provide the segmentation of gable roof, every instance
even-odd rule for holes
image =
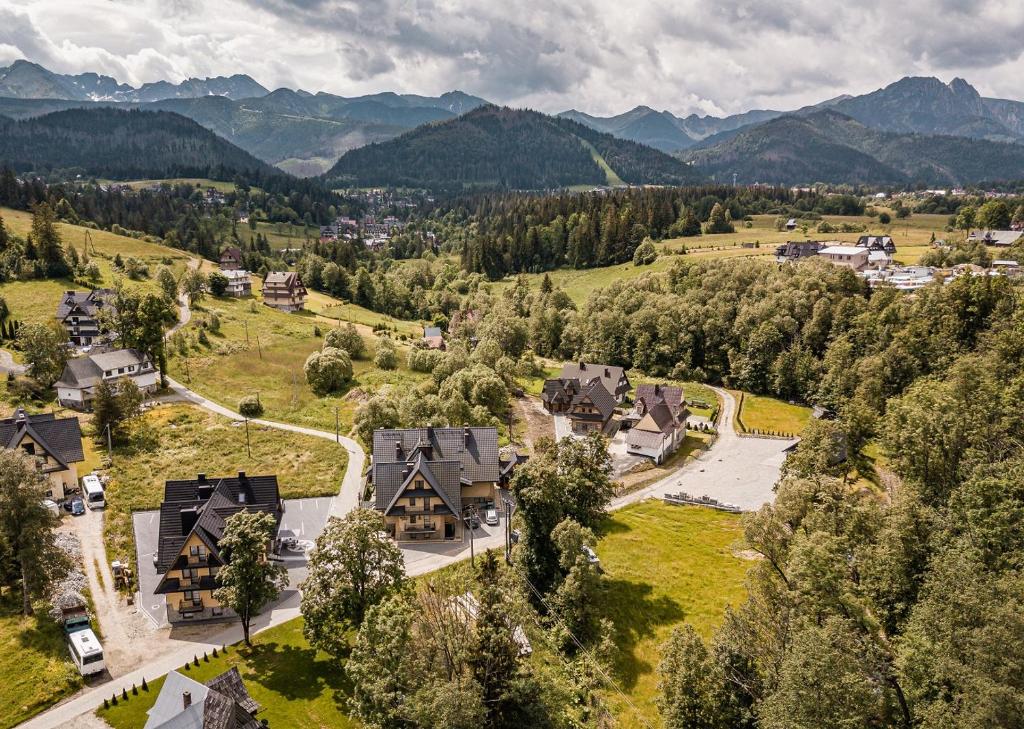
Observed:
[[[428,461],[423,453],[419,451],[414,462],[410,464],[381,464],[392,468],[383,468],[380,472],[381,481],[374,480],[375,490],[375,507],[381,510],[386,515],[395,513],[397,500],[404,494],[411,496],[428,496],[432,494],[424,489],[422,493],[410,488],[420,474],[455,516],[461,515],[461,464],[455,460],[437,461]],[[393,468],[398,465],[404,466],[401,470]]]
[[[560,375],[560,379],[577,379],[583,382],[588,382],[596,377],[600,377],[604,384],[606,390],[611,394],[616,397],[627,392],[630,388],[628,380],[622,367],[584,362],[566,363],[563,367]],[[620,387],[620,380],[624,383]]]
[[[27,434],[65,468],[70,463],[82,462],[84,458],[80,425],[77,417],[63,418],[57,419],[53,413],[28,414],[20,406],[11,417],[0,420],[0,444],[9,449],[17,447]]]
[[[232,669],[202,684],[176,671],[168,674],[155,703],[149,711],[144,729],[258,729],[262,725],[253,717],[260,707],[250,696],[236,668]],[[185,708],[183,695],[187,691],[190,695],[190,705]]]
[[[683,407],[683,389],[677,386],[657,384],[641,384],[636,389],[635,401],[644,401],[647,409],[651,408],[658,399],[663,400],[667,405],[673,416],[678,415]]]
[[[573,399],[571,407],[574,408],[585,400],[589,400],[597,409],[600,414],[602,421],[607,421],[614,412],[616,405],[614,397],[605,387],[602,378],[596,378],[582,385],[580,391]]]
[[[424,327],[424,338],[438,337],[442,337],[442,332],[440,327]]]
[[[1012,245],[1016,242],[1024,235],[1024,231],[1006,230],[973,230],[968,234],[968,239],[974,241],[980,240],[987,244],[997,246],[1008,246]]]
[[[453,427],[429,428],[381,429],[373,433],[373,464],[394,463],[408,464],[414,460],[416,451],[423,451],[427,460],[432,462],[450,460],[459,462],[462,468],[462,478],[471,482],[496,482],[499,475],[497,430],[493,427]]]
[[[542,401],[553,404],[558,404],[563,403],[570,404],[581,388],[580,380],[574,378],[555,378],[551,379],[546,379],[543,384],[541,396]]]
[[[236,476],[208,480],[204,474],[193,480],[167,481],[165,485],[165,496],[160,508],[160,521],[157,554],[157,572],[164,575],[178,558],[185,543],[194,535],[205,543],[214,559],[224,563],[217,546],[223,536],[227,518],[241,511],[271,513],[279,525],[281,517],[281,504],[276,476],[247,476],[243,471]],[[165,576],[158,585],[157,592],[172,587]]]
[[[130,366],[141,367],[145,364],[149,364],[147,368],[124,374],[130,376],[153,370],[152,364],[146,356],[136,349],[121,349],[108,352],[98,353],[68,360],[59,380],[55,383],[55,387],[62,387],[70,389],[82,389],[97,386],[102,379],[104,372]]]
[[[268,272],[264,280],[264,286],[273,289],[296,289],[300,288],[304,290],[304,287],[300,278],[296,272],[286,271],[284,272]]]
[[[80,311],[88,317],[95,317],[99,311],[104,309],[115,310],[111,303],[116,295],[114,289],[96,289],[89,291],[81,291],[69,290],[64,293],[58,303],[56,317],[59,321],[63,321],[76,310]]]
[[[242,251],[236,246],[228,246],[221,252],[220,259],[222,261],[226,259],[238,262],[241,262],[242,258]]]

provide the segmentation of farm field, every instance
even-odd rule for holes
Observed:
[[[742,393],[743,400],[738,415],[737,431],[751,431],[755,430],[780,432],[788,434],[799,435],[810,420],[812,412],[811,408],[805,406],[792,404],[778,399],[746,393]],[[730,390],[738,402],[741,395],[739,391]]]
[[[174,186],[184,184],[200,188],[204,190],[211,187],[221,192],[232,192],[237,188],[233,182],[213,180],[206,178],[168,178],[164,179],[134,180],[125,182],[110,180],[97,180],[102,184],[111,184],[126,185],[132,189],[137,190],[156,185],[166,184]]]
[[[596,548],[605,572],[603,589],[598,598],[598,612],[614,621],[617,652],[611,664],[618,684],[642,715],[641,719],[614,691],[605,694],[615,711],[619,727],[632,728],[661,725],[655,703],[661,647],[674,627],[690,622],[706,640],[720,623],[727,605],[737,606],[745,596],[744,579],[750,563],[732,554],[743,535],[738,516],[696,507],[674,507],[650,500],[613,513]]]
[[[36,606],[37,614],[33,617],[26,618],[21,615],[20,593],[0,592],[0,673],[4,678],[4,689],[0,694],[0,729],[8,729],[27,719],[65,696],[75,692],[82,686],[82,679],[71,662],[61,628],[44,613],[48,607],[40,603]]]
[[[258,394],[265,410],[265,417],[332,431],[338,418],[342,434],[349,432],[358,403],[371,391],[385,385],[409,387],[423,380],[425,376],[406,369],[408,346],[397,340],[399,367],[393,371],[381,371],[372,364],[375,340],[365,323],[360,330],[367,344],[367,358],[353,361],[354,379],[346,391],[336,396],[317,397],[305,382],[303,366],[308,355],[321,346],[323,334],[340,322],[321,318],[310,312],[288,314],[266,307],[258,299],[206,298],[194,312],[192,323],[183,330],[188,341],[187,355],[175,350],[168,364],[171,376],[200,393],[234,410],[242,396]],[[214,313],[220,319],[219,331],[204,330],[210,345],[199,344],[198,335],[204,322],[209,321]],[[363,319],[368,322],[374,315],[367,311]],[[320,328],[321,336],[315,336],[315,328]],[[408,332],[413,325],[404,324]]]
[[[325,439],[249,424],[249,439],[252,455],[247,454],[245,427],[233,425],[232,421],[189,404],[159,405],[146,412],[136,425],[131,444],[115,447],[111,466],[105,515],[105,545],[109,559],[132,561],[134,554],[132,539],[131,511],[158,508],[163,496],[164,481],[171,479],[195,478],[197,474],[232,475],[242,470],[254,475],[277,475],[283,498],[333,495],[338,492],[348,460],[345,449]]]
[[[80,255],[86,250],[85,236],[88,232],[96,249],[94,254],[90,248],[89,257],[98,264],[102,275],[99,287],[109,287],[120,277],[128,287],[156,291],[154,277],[158,265],[169,265],[177,276],[183,271],[190,257],[189,253],[159,244],[98,230],[62,223],[57,226],[66,248],[75,247]],[[0,285],[0,295],[5,298],[14,318],[26,322],[48,321],[53,318],[59,297],[67,290],[87,288],[68,279],[49,279],[10,282]],[[133,282],[114,270],[111,262],[118,253],[125,258],[132,256],[141,259],[149,265],[150,278]],[[4,208],[0,212],[8,229],[19,236],[25,236],[31,229],[31,213]]]

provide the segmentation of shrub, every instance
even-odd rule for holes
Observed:
[[[263,415],[264,411],[263,407],[257,396],[253,395],[248,395],[240,399],[238,406],[238,412],[246,418],[257,418]]]
[[[323,395],[340,390],[352,379],[353,373],[351,359],[346,351],[337,348],[326,347],[321,351],[310,354],[305,363],[304,370],[308,384],[316,394]]]
[[[225,275],[218,271],[213,271],[207,277],[207,284],[212,295],[219,297],[224,295],[227,289],[229,281]]]
[[[344,350],[349,354],[352,359],[361,359],[365,354],[365,342],[354,325],[350,322],[346,326],[333,329],[327,332],[324,342],[324,347],[332,347]]]
[[[657,258],[658,252],[654,245],[653,241],[648,237],[637,247],[634,253],[633,260],[634,266],[651,265]]]
[[[385,370],[394,370],[397,366],[397,354],[395,346],[390,337],[383,336],[378,339],[376,352],[374,358],[374,364],[379,368]]]

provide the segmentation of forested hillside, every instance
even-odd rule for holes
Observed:
[[[790,184],[820,182],[840,184],[922,184],[940,186],[1015,179],[1024,175],[1024,145],[963,137],[885,132],[872,129],[849,117],[830,109],[806,115],[788,115],[743,130],[709,147],[685,151],[682,156],[709,176],[726,181],[736,175],[739,181]]]
[[[7,166],[19,172],[45,173],[58,170],[114,179],[136,179],[194,177],[229,180],[238,175],[248,176],[278,174],[269,166],[194,122],[176,114],[164,112],[142,112],[103,108],[99,109],[70,109],[27,120],[0,122],[0,166]]]
[[[593,130],[570,120],[552,118],[537,112],[484,106],[448,122],[423,126],[392,140],[350,151],[326,174],[326,179],[350,185],[385,185],[454,190],[469,188],[522,189],[550,189],[580,184],[607,185],[610,179],[582,140],[590,144],[624,182],[639,184],[681,184],[698,179],[696,174],[682,163],[658,151]]]

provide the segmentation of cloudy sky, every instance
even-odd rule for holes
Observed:
[[[793,108],[844,93],[865,93],[906,75],[963,76],[986,95],[1023,99],[1024,3],[1019,0],[770,0],[275,0],[0,0],[0,66],[23,57],[64,73],[96,71],[135,85],[152,80],[247,73],[270,89],[282,86],[351,95],[387,90],[434,95],[455,87],[496,102],[553,112],[574,108],[598,114],[620,113],[640,103],[679,114],[732,113],[753,108]]]

